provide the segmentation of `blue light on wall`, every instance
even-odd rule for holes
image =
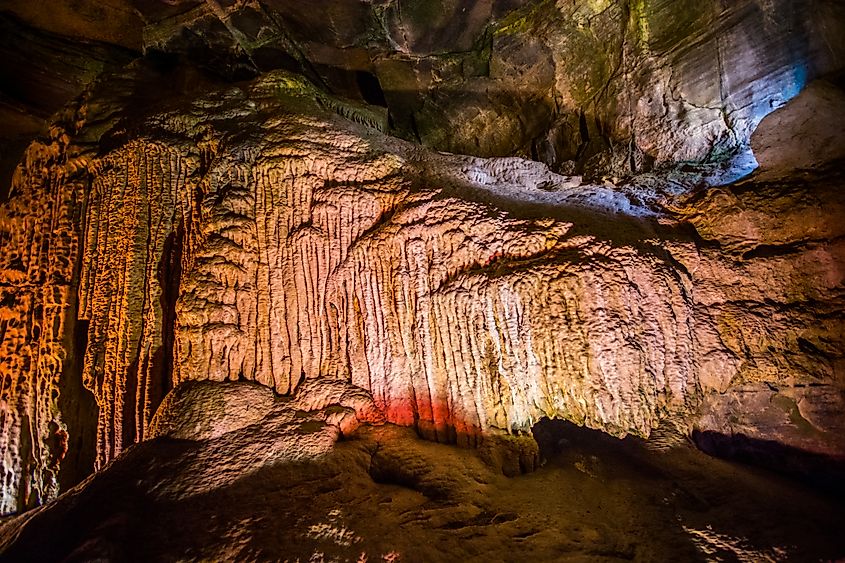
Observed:
[[[765,81],[757,91],[764,93],[760,99],[755,100],[747,123],[749,134],[755,130],[760,123],[767,115],[780,108],[799,95],[807,84],[810,74],[806,61],[801,57],[780,72],[774,73],[761,80]],[[725,163],[724,168],[710,179],[710,184],[721,185],[734,182],[747,176],[756,170],[759,166],[749,146],[745,145]]]

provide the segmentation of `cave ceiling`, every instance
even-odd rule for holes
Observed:
[[[7,23],[5,76],[22,76],[25,80],[6,81],[3,93],[10,105],[24,103],[29,113],[53,113],[100,70],[142,53],[168,64],[187,63],[226,80],[244,80],[277,68],[301,73],[326,93],[385,108],[390,133],[439,150],[479,156],[522,156],[543,162],[559,173],[625,176],[668,162],[719,160],[741,148],[761,118],[796,94],[808,81],[820,76],[838,76],[845,48],[840,30],[844,15],[841,4],[831,0],[758,2],[746,0],[725,6],[720,2],[612,1],[586,2],[446,0],[406,1],[195,1],[81,2],[51,4],[6,1],[8,12],[33,27],[45,56],[36,58],[35,69],[21,64],[22,32]],[[57,36],[95,42],[82,59]],[[49,90],[37,81],[52,75]],[[737,163],[737,171],[748,171],[749,164]],[[31,131],[34,124],[21,123],[23,130]]]

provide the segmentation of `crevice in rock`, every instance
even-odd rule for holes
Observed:
[[[58,404],[68,435],[68,451],[62,463],[58,478],[61,492],[67,490],[80,482],[93,473],[95,464],[98,408],[94,395],[83,385],[82,378],[83,360],[88,340],[89,324],[88,320],[78,320],[76,306],[73,306],[67,322],[72,328],[72,346],[67,347],[68,355],[65,361]]]
[[[386,97],[377,77],[371,73],[363,71],[356,71],[355,76],[356,80],[361,96],[367,103],[383,107],[387,107]]]
[[[18,449],[21,469],[19,479],[17,506],[19,511],[27,510],[37,505],[37,502],[33,503],[30,495],[32,487],[32,472],[34,463],[30,419],[28,415],[21,415],[21,428]]]
[[[567,449],[571,442],[584,434],[595,433],[599,432],[579,427],[568,421],[560,419],[551,419],[547,417],[543,417],[532,426],[531,431],[533,436],[539,447],[540,460],[547,460],[555,457]]]
[[[158,279],[161,289],[160,303],[162,314],[162,345],[155,354],[153,360],[153,379],[149,395],[153,413],[173,386],[174,342],[174,331],[176,315],[176,303],[178,298],[181,278],[181,266],[185,235],[184,223],[180,221],[176,231],[166,238],[158,271]]]
[[[579,126],[580,144],[577,150],[575,160],[580,162],[586,152],[590,142],[589,128],[585,112],[582,109],[579,115]]]
[[[763,244],[756,246],[752,249],[747,251],[742,254],[742,260],[748,260],[758,258],[770,258],[795,254],[806,249],[804,244],[800,243],[782,245],[772,244]]]
[[[819,348],[808,340],[802,337],[798,337],[796,341],[799,349],[803,353],[808,355],[829,359],[831,355],[827,353]]]
[[[119,453],[123,444],[127,446],[134,443],[139,435],[140,428],[138,428],[139,412],[143,407],[139,403],[138,393],[139,389],[139,373],[142,341],[139,339],[133,355],[133,359],[126,369],[125,374],[122,421],[120,427],[113,430],[115,436],[122,436],[121,444],[113,444],[114,451],[109,454],[111,459]]]

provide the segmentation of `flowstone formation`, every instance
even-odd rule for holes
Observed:
[[[22,509],[56,496],[59,466],[80,435],[97,435],[90,462],[102,467],[131,444],[165,434],[153,416],[166,393],[194,380],[251,381],[298,400],[295,410],[335,429],[327,444],[363,422],[411,426],[428,439],[465,445],[504,444],[502,467],[531,470],[536,464],[529,449],[507,442],[506,434],[525,432],[542,417],[562,418],[611,433],[647,435],[665,419],[688,432],[700,417],[697,431],[730,434],[754,427],[760,436],[835,458],[845,451],[837,437],[842,412],[843,202],[835,149],[817,162],[802,161],[760,130],[761,173],[734,185],[684,192],[686,176],[643,175],[623,185],[592,184],[520,158],[486,159],[437,153],[385,135],[384,112],[326,95],[296,75],[281,71],[230,86],[138,63],[99,82],[57,120],[49,138],[29,147],[1,216],[4,512]],[[814,142],[841,147],[841,127],[819,128],[801,116],[800,107],[830,108],[817,119],[835,124],[841,92],[821,83],[769,120],[795,122],[793,146]],[[748,418],[735,427],[714,427],[719,411],[747,387],[782,393],[785,420]],[[79,415],[86,390],[93,393],[99,414],[96,422]]]
[[[842,497],[845,474],[845,100],[845,5],[835,0],[556,0],[129,0],[56,2],[7,0],[0,19],[0,515],[23,514],[0,524],[0,561],[113,559],[350,560],[494,560],[508,553],[657,560],[722,557],[756,561],[842,557],[841,508],[782,482],[712,461],[692,448],[777,469]],[[792,523],[755,530],[729,514],[788,514]],[[568,465],[511,481],[561,454]],[[656,501],[640,524],[640,503],[630,489]],[[603,432],[580,429],[542,433],[562,421]],[[184,538],[167,537],[184,524]]]

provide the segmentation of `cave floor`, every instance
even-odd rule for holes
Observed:
[[[712,458],[682,442],[657,447],[638,439],[621,440],[582,430],[558,437],[548,461],[536,472],[510,479],[491,469],[476,452],[419,440],[412,431],[389,426],[361,429],[351,439],[340,442],[320,461],[263,463],[256,466],[250,453],[237,454],[237,436],[199,442],[158,439],[132,447],[104,470],[49,505],[0,526],[5,561],[87,560],[390,561],[761,561],[837,559],[845,554],[845,538],[841,532],[845,509],[841,500],[757,469]]]

